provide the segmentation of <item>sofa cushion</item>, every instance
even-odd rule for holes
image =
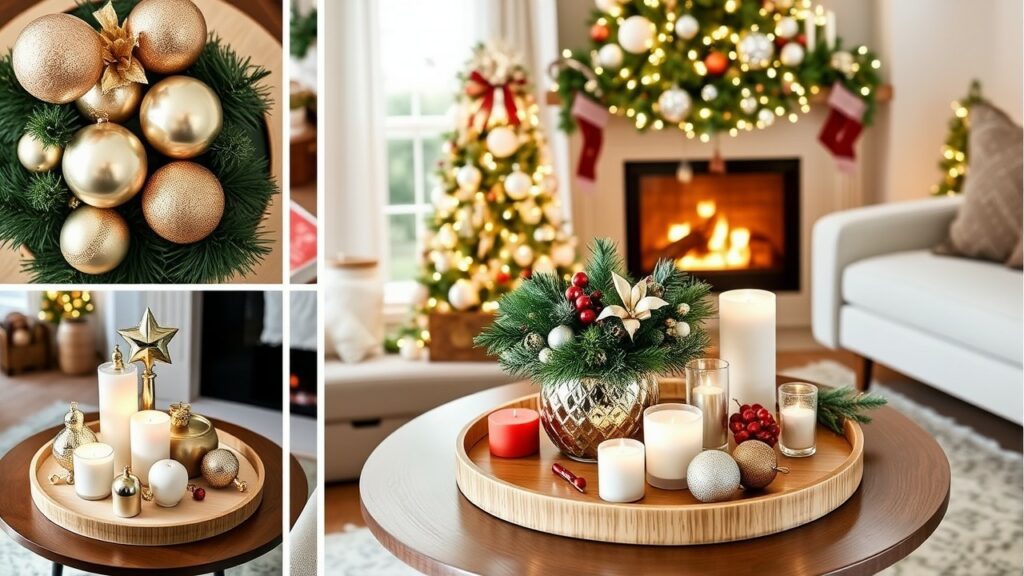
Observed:
[[[848,266],[843,272],[842,293],[844,302],[940,336],[978,351],[1020,365],[1024,359],[1024,305],[1022,301],[1022,273],[994,263],[937,255],[925,250],[896,253],[865,259]]]

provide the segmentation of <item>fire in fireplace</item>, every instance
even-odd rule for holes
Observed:
[[[678,162],[626,162],[627,260],[631,272],[638,276],[649,273],[658,259],[667,258],[675,262],[677,266],[709,281],[718,291],[741,287],[755,287],[773,290],[799,290],[799,247],[799,159],[773,159],[729,161],[726,173],[708,173],[708,162],[696,161],[681,169]]]

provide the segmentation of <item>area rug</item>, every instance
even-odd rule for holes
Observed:
[[[890,406],[911,418],[935,437],[949,459],[951,470],[951,493],[947,513],[933,535],[911,555],[882,572],[885,576],[978,575],[1021,574],[1024,567],[1022,542],[1024,518],[1024,479],[1022,454],[1003,450],[993,441],[875,382],[872,390],[889,398]],[[418,574],[384,549],[366,528],[348,526],[344,532],[329,534],[325,540],[326,566],[332,566],[332,573],[347,576],[400,576]],[[840,386],[854,384],[854,372],[840,364],[827,361],[784,371],[788,375],[800,379]]]

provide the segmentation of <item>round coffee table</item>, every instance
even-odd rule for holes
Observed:
[[[734,543],[696,546],[663,547],[610,544],[561,537],[526,529],[493,517],[479,509],[462,496],[455,482],[455,443],[460,430],[473,417],[500,404],[537,391],[528,383],[517,383],[477,393],[438,407],[404,425],[377,447],[364,466],[359,483],[363,516],[372,532],[385,547],[409,565],[428,574],[465,574],[510,575],[533,574],[793,574],[874,574],[912,552],[932,533],[946,512],[951,476],[947,459],[938,444],[918,425],[889,407],[872,412],[873,422],[865,426],[864,474],[861,486],[846,503],[825,517],[787,532]]]
[[[135,546],[110,543],[81,536],[58,526],[36,509],[30,495],[28,467],[35,452],[56,434],[60,426],[33,435],[9,451],[0,461],[0,525],[16,542],[52,562],[54,575],[60,574],[64,565],[85,571],[111,575],[170,573],[184,575],[222,573],[226,569],[249,561],[271,550],[282,541],[282,450],[278,445],[262,436],[239,426],[211,418],[215,427],[230,433],[249,445],[260,455],[266,470],[262,503],[251,517],[236,528],[217,536],[191,543],[169,546]],[[308,489],[304,472],[293,456],[290,460],[291,483],[290,498],[291,524],[295,522],[306,501]],[[86,414],[86,421],[98,419],[98,413]]]

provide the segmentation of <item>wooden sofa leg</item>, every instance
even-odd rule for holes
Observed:
[[[860,361],[856,373],[856,388],[861,391],[866,391],[869,389],[873,375],[874,362],[871,358],[860,356],[858,356]]]

